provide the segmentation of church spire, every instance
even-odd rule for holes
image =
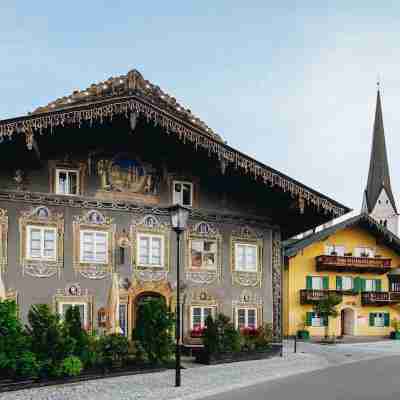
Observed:
[[[371,214],[374,210],[381,194],[383,190],[386,193],[387,199],[390,203],[394,214],[397,214],[397,210],[391,186],[390,179],[385,137],[382,113],[381,96],[378,82],[378,85],[375,117],[373,131],[373,137],[370,162],[367,185],[364,196],[363,211]]]

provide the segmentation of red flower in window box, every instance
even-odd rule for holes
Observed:
[[[190,335],[193,339],[194,338],[202,337],[204,333],[205,329],[206,328],[199,327],[195,327],[190,331]]]
[[[247,328],[242,328],[240,331],[243,336],[257,336],[258,334],[259,333],[257,328],[249,327],[245,327]]]

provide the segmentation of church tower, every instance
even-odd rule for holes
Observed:
[[[397,235],[398,233],[398,215],[396,205],[391,186],[390,179],[386,147],[382,111],[380,90],[378,86],[374,126],[373,129],[373,137],[368,177],[367,186],[364,193],[362,211],[369,214],[376,220],[384,225],[392,232]]]

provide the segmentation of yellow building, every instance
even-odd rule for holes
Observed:
[[[395,319],[400,320],[400,239],[388,230],[384,225],[377,222],[365,213],[298,240],[290,240],[285,243],[285,263],[284,270],[283,323],[285,335],[295,335],[298,330],[307,329],[311,336],[323,336],[325,332],[326,318],[313,312],[313,304],[330,293],[338,294],[342,301],[337,307],[340,315],[336,318],[330,318],[328,323],[329,335],[386,336],[393,330],[391,326]]]

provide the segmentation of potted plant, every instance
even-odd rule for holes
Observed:
[[[369,257],[369,254],[368,253],[363,251],[362,253],[361,251],[360,257]]]
[[[299,325],[300,329],[297,332],[297,337],[300,339],[304,340],[308,340],[310,336],[310,334],[306,327],[307,327],[307,317],[305,313],[302,318],[302,322]]]
[[[345,255],[343,256],[351,257],[352,256],[352,252],[348,252],[343,254]]]
[[[390,333],[390,337],[391,339],[400,340],[400,322],[399,320],[394,318],[391,323],[392,327],[395,330]]]

